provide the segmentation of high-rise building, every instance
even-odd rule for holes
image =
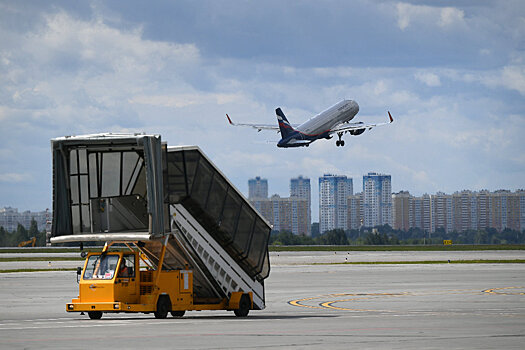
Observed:
[[[347,203],[347,197],[353,194],[353,180],[344,176],[325,174],[324,176],[319,178],[319,209],[320,231],[321,234],[326,231],[339,228],[345,230],[347,229],[347,216],[348,212]]]
[[[38,230],[41,231],[46,229],[46,223],[49,215],[52,215],[45,211],[37,212],[33,212],[29,211],[19,212],[17,208],[5,207],[0,209],[0,226],[4,227],[5,231],[11,232],[16,230],[19,224],[23,226],[24,228],[29,229],[33,219],[37,222]]]
[[[363,224],[363,212],[362,197],[363,199],[362,193],[356,193],[358,194],[347,196],[347,207],[348,211],[347,216],[347,229],[360,229]]]
[[[311,221],[311,192],[310,179],[300,176],[297,178],[292,178],[290,181],[290,197],[302,198],[307,200],[307,211],[308,235],[311,235],[311,227],[310,229]]]
[[[446,194],[442,192],[438,192],[430,197],[432,197],[433,228],[436,229],[441,228],[445,230],[445,232],[451,232],[453,229],[453,217],[452,196]]]
[[[482,229],[490,227],[490,222],[489,218],[490,210],[490,192],[486,190],[483,190],[477,193],[477,207],[478,229]]]
[[[520,216],[519,214],[520,229],[521,231],[525,230],[525,190],[517,190],[516,193],[519,203],[519,210]]]
[[[268,183],[267,179],[261,179],[260,177],[256,177],[253,179],[249,179],[248,182],[249,192],[248,197],[249,199],[256,198],[268,198]]]
[[[363,176],[363,195],[364,217],[364,225],[367,227],[373,227],[379,225],[383,225],[387,224],[392,226],[392,201],[391,180],[391,176],[387,175],[371,172]]]
[[[410,212],[409,208],[410,202],[411,197],[408,191],[399,191],[401,192],[392,195],[392,200],[393,208],[392,206],[393,224],[393,229],[408,231],[410,227]]]
[[[250,200],[251,204],[271,223],[273,231],[284,231],[291,232],[296,235],[309,235],[310,229],[310,224],[308,221],[308,202],[306,198],[292,197],[281,197],[276,194],[268,198],[255,198]]]
[[[425,194],[421,197],[416,197],[409,195],[409,206],[408,210],[409,228],[419,228],[428,232],[434,232],[439,228],[443,228],[446,232],[472,230],[478,230],[488,228],[494,228],[499,231],[509,228],[513,230],[521,231],[525,229],[525,191],[521,190],[514,192],[503,190],[492,192],[485,190],[474,192],[466,190],[449,195],[439,192],[434,195]],[[399,193],[392,195],[394,206],[394,228],[408,230],[401,225],[407,214],[404,208],[400,203]]]

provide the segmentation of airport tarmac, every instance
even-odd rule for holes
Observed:
[[[180,319],[157,320],[151,315],[119,314],[105,314],[101,320],[90,320],[87,315],[67,314],[63,308],[78,292],[75,272],[0,273],[0,348],[18,349],[95,348],[225,349],[266,348],[331,349],[368,348],[377,349],[522,349],[525,342],[525,264],[351,265],[301,265],[294,260],[294,264],[273,264],[270,276],[266,281],[266,310],[252,311],[246,319],[236,318],[232,312],[190,312]]]
[[[297,251],[270,252],[270,261],[272,266],[311,264],[319,264],[353,262],[389,262],[412,261],[483,260],[504,260],[525,259],[525,250],[482,250],[478,251],[315,251],[311,252]],[[50,260],[48,261],[0,261],[0,270],[13,269],[26,269],[31,268],[35,269],[58,268],[75,268],[83,265],[83,260],[73,261],[58,261]],[[42,257],[57,257],[80,258],[80,252],[68,253],[1,253],[0,258]]]

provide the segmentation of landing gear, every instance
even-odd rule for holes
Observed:
[[[344,140],[341,139],[343,134],[343,132],[338,132],[340,133],[337,133],[339,140],[336,141],[336,146],[341,146],[341,147],[345,145],[345,144]]]

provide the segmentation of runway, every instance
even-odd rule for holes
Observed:
[[[78,314],[66,314],[63,305],[78,294],[75,272],[51,272],[0,274],[0,348],[108,348],[212,349],[253,348],[345,349],[358,347],[368,349],[492,349],[496,348],[522,349],[525,342],[525,264],[357,265],[301,265],[294,260],[293,264],[275,264],[266,283],[266,310],[252,311],[246,319],[236,318],[232,312],[189,312],[181,319],[156,320],[153,315],[107,314],[96,322]]]

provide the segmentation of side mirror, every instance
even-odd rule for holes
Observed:
[[[82,273],[82,267],[77,267],[77,272],[76,270],[77,274],[77,283],[79,283],[79,279]]]
[[[80,254],[81,257],[84,258],[86,257],[88,253],[84,251],[83,250]]]

